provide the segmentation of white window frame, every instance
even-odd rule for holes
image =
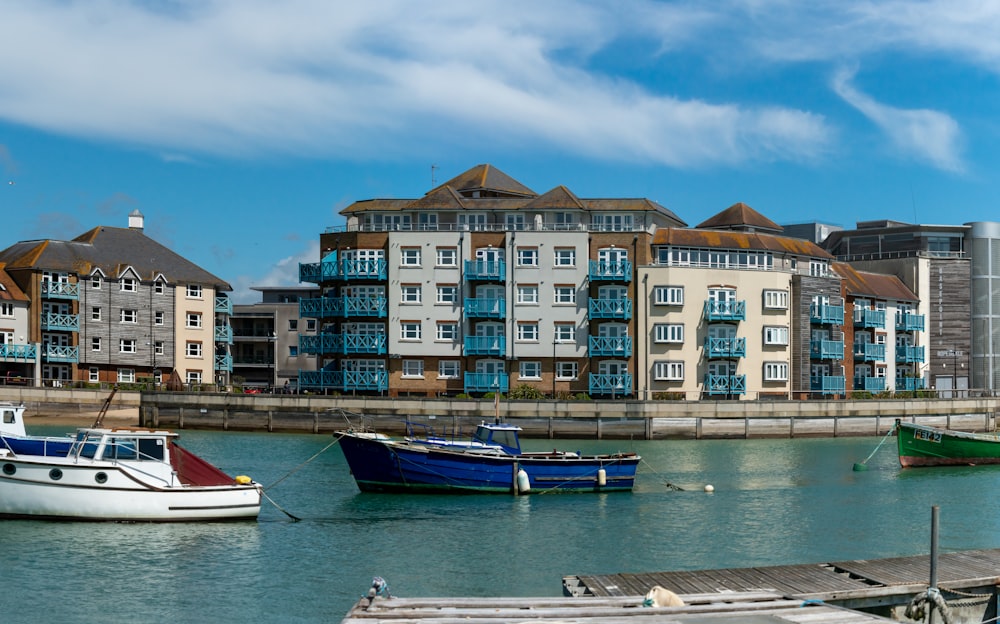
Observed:
[[[135,383],[135,370],[130,368],[118,368],[117,371],[117,381],[120,383]]]
[[[165,314],[161,311],[154,311],[154,325],[160,326],[164,326],[164,320]]]
[[[765,382],[772,381],[788,381],[788,376],[789,366],[787,362],[764,362],[763,367],[763,379]]]
[[[522,267],[539,267],[539,252],[537,247],[517,247],[517,266]]]
[[[570,381],[577,380],[579,375],[579,366],[577,361],[560,361],[556,360],[556,379],[562,381]]]
[[[124,308],[120,310],[120,323],[131,324],[136,324],[138,321],[138,311],[134,309],[126,309]]]
[[[406,246],[400,248],[400,267],[417,267],[421,266],[421,248],[417,246]]]
[[[448,322],[438,322],[436,328],[436,341],[453,342],[458,338],[458,322],[446,321]]]
[[[517,284],[517,305],[539,305],[539,297],[538,286],[535,284]]]
[[[461,371],[461,362],[458,360],[438,360],[438,379],[456,379],[460,377]]]
[[[185,377],[187,385],[196,385],[202,383],[202,372],[199,370],[188,370]]]
[[[455,305],[458,301],[458,286],[453,284],[439,284],[436,288],[436,305]]]
[[[553,297],[553,305],[562,306],[576,304],[576,286],[572,284],[558,284],[554,286]]]
[[[553,266],[556,268],[572,268],[576,266],[576,248],[572,247],[556,247],[553,251]]]
[[[202,317],[202,313],[197,313],[188,312],[186,315],[185,327],[189,329],[201,329],[203,326]]]
[[[95,383],[100,381],[100,369],[97,367],[88,367],[88,382]]]
[[[518,321],[516,330],[518,342],[539,342],[539,325],[537,321]]]
[[[418,305],[422,303],[422,289],[420,284],[405,283],[400,285],[400,305]]]
[[[654,325],[654,343],[684,344],[684,324],[676,323],[658,323]]]
[[[659,381],[683,381],[685,372],[685,362],[677,360],[662,360],[654,362],[653,379]]]
[[[763,291],[763,295],[764,301],[762,306],[766,309],[779,309],[783,310],[788,309],[788,290],[777,290],[767,289]]]
[[[91,320],[98,321],[102,320],[102,308],[98,306],[93,306],[91,314]]]
[[[789,328],[786,326],[763,326],[763,345],[772,345],[787,346],[789,343]]]
[[[402,361],[401,377],[405,379],[424,379],[424,360],[406,359]]]
[[[664,285],[664,286],[654,286],[654,305],[681,306],[684,304],[684,286],[676,286]]]
[[[186,292],[185,297],[188,299],[203,299],[203,290],[201,285],[195,284],[188,284],[186,287]]]
[[[436,250],[436,266],[441,267],[457,267],[458,263],[457,247],[438,247]]]
[[[199,359],[204,357],[204,351],[202,343],[199,341],[187,341],[185,345],[185,357],[190,358],[195,358]]]
[[[422,328],[420,320],[402,320],[400,323],[400,340],[409,342],[416,341],[420,341],[422,338]]]
[[[102,341],[101,337],[92,337],[91,342],[91,352],[100,352],[102,349]]]
[[[558,343],[576,343],[576,324],[571,322],[556,322],[554,325],[554,340]]]
[[[122,277],[119,282],[121,292],[137,292],[137,282],[134,278],[126,277]]]
[[[519,379],[532,380],[541,380],[541,362],[534,360],[519,360]]]
[[[132,354],[136,353],[136,339],[119,339],[119,352]]]

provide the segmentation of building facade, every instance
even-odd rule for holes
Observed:
[[[299,371],[316,371],[316,357],[300,349],[300,342],[309,343],[318,332],[316,319],[299,319],[299,301],[319,297],[319,288],[291,286],[287,287],[253,287],[254,291],[261,293],[261,302],[233,305],[233,314],[230,318],[234,338],[233,353],[233,380],[246,386],[260,389],[291,390],[297,386]]]

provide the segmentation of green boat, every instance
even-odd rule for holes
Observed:
[[[993,433],[970,433],[938,428],[896,420],[896,426],[899,460],[902,467],[944,466],[991,464],[1000,464],[1000,435]]]

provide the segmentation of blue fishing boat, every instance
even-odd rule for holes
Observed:
[[[23,419],[25,406],[11,403],[0,403],[0,450],[6,450],[16,455],[30,455],[66,457],[74,440],[68,436],[61,437],[33,436],[27,434]]]
[[[636,453],[624,452],[607,454],[585,455],[571,451],[525,452],[521,450],[518,433],[521,427],[503,423],[479,424],[470,440],[456,440],[430,435],[394,439],[379,433],[349,430],[338,432],[339,443],[359,489],[364,492],[433,493],[498,493],[521,494],[552,491],[581,492],[632,491],[640,457]]]

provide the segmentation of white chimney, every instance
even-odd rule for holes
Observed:
[[[128,224],[130,229],[144,230],[144,217],[138,209],[134,209],[129,215],[129,219]]]

